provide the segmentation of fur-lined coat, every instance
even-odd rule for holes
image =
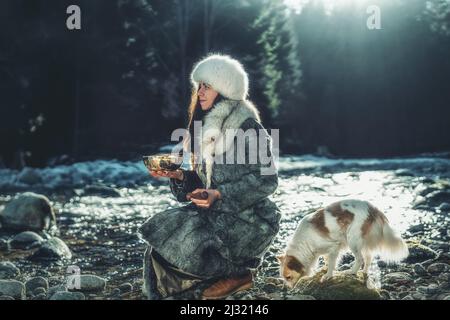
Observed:
[[[170,187],[173,194],[180,202],[187,202],[186,194],[198,188],[219,189],[223,199],[218,200],[208,209],[197,208],[194,203],[160,212],[148,219],[140,229],[141,237],[166,260],[183,271],[202,277],[219,277],[239,273],[259,265],[264,254],[279,230],[280,213],[278,207],[268,198],[278,187],[278,178],[276,170],[271,174],[262,174],[261,168],[273,166],[273,161],[269,165],[262,164],[258,156],[257,163],[231,164],[212,162],[213,157],[221,156],[225,157],[230,150],[234,150],[234,160],[237,161],[237,139],[224,139],[227,129],[255,129],[257,134],[266,142],[266,155],[272,159],[271,138],[261,124],[258,112],[251,102],[244,100],[225,100],[216,104],[210,112],[204,117],[202,141],[203,163],[191,171],[184,171],[184,181],[170,179]],[[247,138],[245,154],[247,160],[250,148]]]

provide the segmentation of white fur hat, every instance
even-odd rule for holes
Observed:
[[[204,82],[210,85],[215,90],[225,97],[234,100],[245,100],[248,93],[248,76],[240,62],[227,55],[216,54],[212,54],[196,63],[190,77],[193,85],[198,89],[199,82]]]

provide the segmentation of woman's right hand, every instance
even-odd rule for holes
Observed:
[[[184,179],[184,175],[183,171],[179,169],[175,171],[160,170],[156,171],[148,169],[149,172],[152,177],[157,178],[164,177],[169,178],[173,178],[181,181]]]

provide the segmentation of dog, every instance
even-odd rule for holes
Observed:
[[[300,222],[292,238],[289,242],[283,255],[277,257],[280,264],[280,275],[284,280],[288,287],[293,288],[298,283],[299,279],[305,276],[310,276],[320,256],[324,255],[328,256],[328,270],[319,281],[323,282],[333,277],[333,272],[341,252],[348,247],[355,257],[355,262],[351,269],[344,272],[350,274],[356,274],[364,263],[363,273],[367,277],[368,270],[374,255],[379,254],[386,262],[398,262],[407,257],[409,253],[407,245],[401,237],[391,228],[385,215],[368,201],[349,199],[335,202],[304,217]]]

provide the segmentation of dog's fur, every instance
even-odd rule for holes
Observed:
[[[404,241],[394,231],[390,226],[386,217],[383,213],[367,201],[355,200],[343,200],[331,204],[304,217],[298,226],[283,255],[277,257],[280,263],[280,273],[289,287],[293,288],[301,277],[311,275],[312,271],[321,255],[328,255],[328,270],[320,281],[324,281],[332,277],[340,252],[348,246],[355,257],[355,261],[351,270],[346,271],[355,275],[364,261],[364,272],[366,276],[374,254],[378,254],[388,262],[397,262],[408,256],[408,249]]]

